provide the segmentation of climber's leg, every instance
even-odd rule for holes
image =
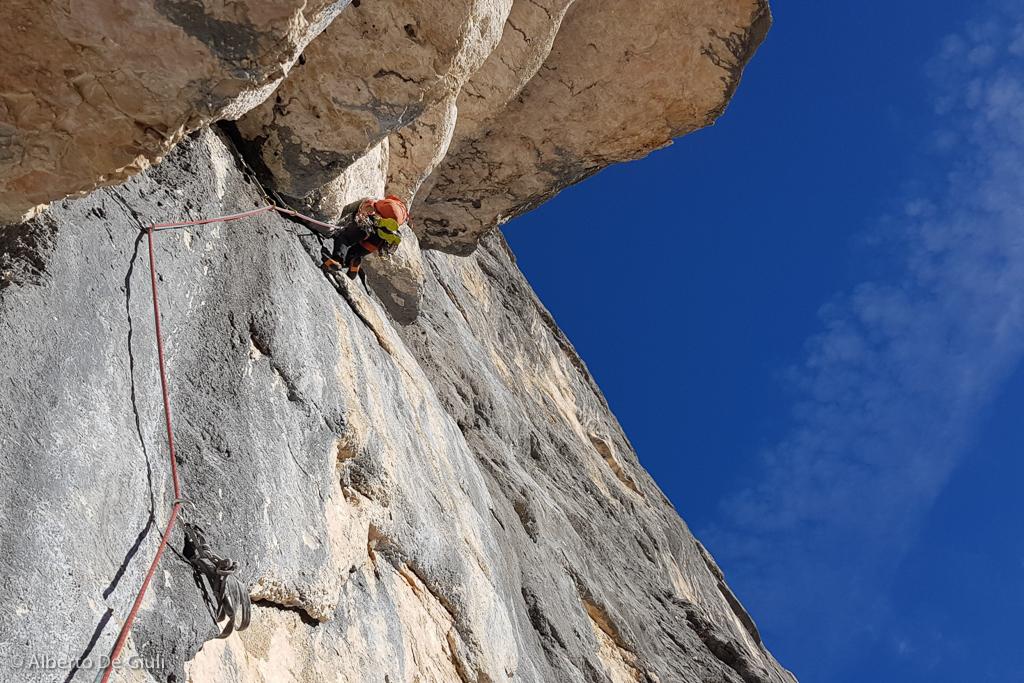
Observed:
[[[348,242],[343,232],[338,232],[333,237],[333,246],[329,256],[324,249],[324,257],[323,268],[327,270],[338,271],[342,269],[342,265],[345,260],[345,254]]]
[[[344,261],[345,252],[348,247],[348,243],[343,235],[339,234],[334,237],[332,253],[332,258],[336,261],[340,263]]]
[[[351,246],[344,255],[344,264],[347,270],[346,274],[350,279],[354,279],[360,273],[361,262],[363,257],[370,253],[360,242]]]

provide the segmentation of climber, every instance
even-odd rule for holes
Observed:
[[[395,249],[401,241],[399,229],[408,219],[408,210],[403,201],[394,195],[389,195],[380,201],[366,198],[350,204],[343,209],[338,229],[329,235],[334,241],[332,252],[324,258],[323,269],[336,272],[344,267],[349,278],[353,279],[360,275],[362,259],[369,254],[380,251],[387,253]]]

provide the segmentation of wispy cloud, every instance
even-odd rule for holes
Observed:
[[[927,191],[905,198],[898,214],[884,220],[886,253],[901,253],[900,274],[887,281],[866,281],[822,309],[823,331],[808,342],[804,362],[792,372],[798,398],[791,433],[766,454],[758,481],[729,499],[722,516],[725,521],[703,534],[731,570],[755,611],[788,621],[792,630],[822,637],[823,657],[839,654],[845,642],[872,629],[873,618],[885,609],[886,579],[969,444],[976,419],[1024,357],[1024,9],[1014,8],[946,40],[929,71],[936,87],[936,125],[930,145],[945,172]]]

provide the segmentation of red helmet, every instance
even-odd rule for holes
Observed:
[[[384,218],[391,218],[397,221],[400,225],[405,223],[408,219],[408,210],[405,204],[401,199],[394,195],[389,195],[383,199],[374,202],[374,209],[377,214]]]

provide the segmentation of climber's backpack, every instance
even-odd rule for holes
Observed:
[[[391,248],[397,247],[401,241],[401,237],[399,231],[400,226],[397,220],[393,218],[387,218],[375,217],[376,235],[385,242]]]

